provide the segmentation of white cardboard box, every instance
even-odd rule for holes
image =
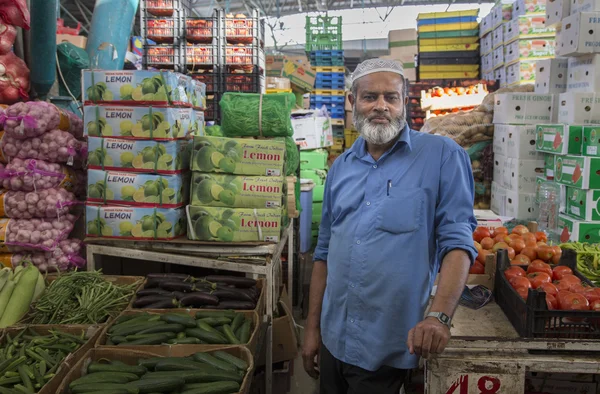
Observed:
[[[535,93],[561,93],[566,90],[568,61],[566,58],[557,58],[553,59],[538,60],[536,63],[535,80]]]
[[[536,62],[529,60],[524,60],[510,65],[506,67],[506,82],[508,86],[526,84],[534,84],[536,75],[535,72],[535,68]]]
[[[600,52],[600,12],[584,12],[570,15],[562,20],[562,29],[558,37],[558,41],[556,51],[556,56],[568,56],[581,55]]]
[[[558,123],[583,125],[594,124],[600,124],[600,95],[593,93],[567,92],[558,95]]]
[[[546,25],[551,26],[561,22],[561,20],[570,14],[571,0],[546,0]]]
[[[516,40],[505,46],[504,62],[508,65],[521,60],[533,60],[554,57],[555,51],[555,39],[551,37],[546,37],[542,38],[532,38]]]
[[[493,16],[491,11],[489,14],[482,18],[480,23],[479,30],[479,37],[483,37],[487,34],[492,31],[493,26],[492,25],[492,18]]]
[[[492,51],[482,57],[482,71],[485,72],[489,72],[493,70],[493,59],[494,55]]]
[[[513,10],[512,15],[513,19],[519,16],[527,14],[538,15],[545,15],[546,5],[546,1],[530,0],[516,0],[513,4]]]
[[[490,207],[493,212],[501,216],[504,216],[506,211],[506,193],[507,193],[506,189],[499,184],[499,182],[492,182],[491,195],[491,205]]]
[[[582,56],[569,58],[568,62],[567,85],[566,90],[570,92],[600,92],[600,54],[592,54]]]
[[[507,80],[506,69],[505,67],[501,67],[494,70],[494,79],[499,81],[501,87],[503,87],[507,85]]]
[[[493,57],[492,61],[493,69],[495,69],[504,65],[505,48],[506,47],[502,46],[493,50]]]
[[[490,81],[495,80],[493,71],[488,71],[490,72],[482,72],[482,79]]]
[[[492,33],[492,48],[494,49],[500,46],[502,46],[504,41],[503,36],[503,25],[500,25],[494,29]]]
[[[504,166],[504,180],[502,184],[507,190],[516,191],[520,193],[535,193],[536,187],[536,178],[544,173],[544,159],[532,160],[528,160],[513,158],[506,158]]]
[[[577,1],[572,0],[571,2],[569,15],[573,15],[577,13],[585,12],[589,12],[600,11],[600,0],[575,0]]]
[[[554,99],[552,94],[522,93],[502,93],[495,96],[494,114],[493,123],[518,124],[534,124],[552,122],[552,111]]]
[[[494,155],[499,155],[505,157],[507,156],[507,137],[508,139],[507,130],[507,125],[499,124],[494,124],[494,132],[492,144],[493,144],[493,149]]]
[[[503,216],[513,217],[518,220],[538,220],[538,204],[536,204],[536,196],[535,192],[529,193],[506,190],[506,202],[505,204],[506,210]]]
[[[489,34],[480,39],[480,54],[485,55],[489,53],[493,50],[493,34]]]
[[[495,154],[494,157],[493,180],[499,184],[502,185],[504,181],[504,177],[505,163],[507,159],[505,156],[499,154]]]
[[[492,29],[494,29],[499,25],[502,23],[503,19],[502,8],[502,4],[497,3],[491,10],[490,13],[492,16]]]
[[[504,43],[505,45],[517,39],[522,39],[544,37],[554,37],[556,33],[555,28],[547,26],[544,15],[523,15],[504,23]]]
[[[499,132],[507,145],[504,150],[506,158],[526,160],[543,160],[542,154],[536,151],[535,141],[536,141],[536,125],[517,125],[495,124],[494,127],[494,134]]]
[[[331,121],[329,117],[323,115],[320,111],[314,110],[308,111],[299,111],[292,114],[292,125],[294,132],[293,137],[297,145],[299,145],[301,150],[305,150],[316,149],[333,145],[333,141]],[[304,113],[305,117],[297,118]]]

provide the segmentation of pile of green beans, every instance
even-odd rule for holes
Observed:
[[[13,339],[8,332],[0,349],[0,393],[30,394],[38,392],[48,381],[54,377],[63,359],[86,342],[84,330],[79,336],[51,329],[47,335],[41,335],[30,329],[23,329]]]
[[[128,285],[117,285],[106,280],[99,271],[84,272],[80,271],[73,271],[62,274],[48,286],[46,290],[35,304],[28,322],[34,324],[97,324],[105,322],[108,318],[116,316],[127,306],[140,283],[138,282]]]

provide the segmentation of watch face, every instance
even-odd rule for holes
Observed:
[[[441,313],[439,317],[439,318],[444,324],[448,324],[449,320],[450,320],[448,316],[442,313]]]

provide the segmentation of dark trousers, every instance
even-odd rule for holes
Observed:
[[[320,354],[320,394],[398,394],[403,384],[408,371],[385,366],[376,371],[368,371],[359,367],[348,364],[337,359],[322,344]]]

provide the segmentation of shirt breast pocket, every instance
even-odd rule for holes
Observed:
[[[416,231],[420,228],[423,215],[424,203],[424,193],[422,189],[418,188],[403,189],[397,188],[390,188],[389,195],[385,197],[379,208],[379,212],[377,216],[377,229],[395,234],[408,233]]]

